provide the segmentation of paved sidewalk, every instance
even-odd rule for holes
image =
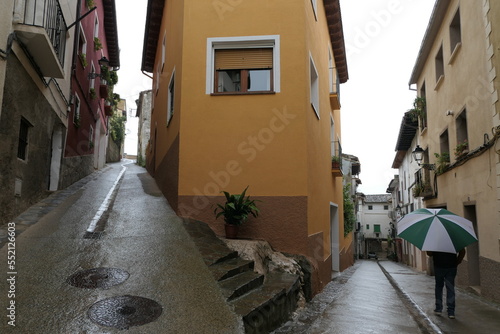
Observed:
[[[437,316],[433,314],[434,304],[434,277],[428,275],[396,262],[382,260],[377,263],[385,270],[386,274],[391,282],[409,302],[420,322],[427,324],[427,328],[430,333],[459,333],[470,334],[468,333],[481,334],[498,333],[500,330],[500,305],[488,301],[480,297],[467,292],[460,288],[456,288],[456,319],[449,319],[444,311],[443,316]]]

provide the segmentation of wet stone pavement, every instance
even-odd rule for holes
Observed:
[[[54,193],[16,218],[16,249],[15,298],[7,297],[11,282],[4,279],[0,287],[1,333],[66,334],[80,333],[201,334],[243,334],[242,323],[230,308],[216,282],[219,272],[207,270],[225,251],[223,243],[203,243],[206,231],[198,226],[188,225],[175,215],[150,176],[140,167],[133,165],[111,164],[101,171],[84,178],[65,190]],[[334,278],[310,303],[295,312],[292,318],[272,334],[367,333],[446,333],[483,334],[498,333],[500,326],[500,309],[498,305],[457,288],[457,320],[433,315],[433,278],[401,264],[389,261],[361,260]],[[116,199],[105,215],[106,219],[97,225],[98,238],[85,238],[87,227],[122,168],[127,169],[118,187]],[[0,231],[0,266],[7,269],[6,225]],[[11,300],[15,302],[16,327],[10,326],[7,322]]]

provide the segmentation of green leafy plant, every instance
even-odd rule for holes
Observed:
[[[222,204],[217,204],[217,206],[214,210],[214,214],[216,215],[216,219],[223,215],[225,223],[233,225],[240,225],[247,220],[250,214],[255,217],[257,217],[260,211],[256,206],[256,200],[251,200],[249,195],[245,197],[248,185],[241,194],[231,194],[225,191],[221,191],[225,194],[226,201],[223,206]]]
[[[344,236],[346,236],[353,231],[355,224],[356,220],[354,203],[350,195],[350,184],[348,184],[343,187],[343,197],[344,219]]]
[[[458,144],[454,150],[455,157],[459,157],[468,150],[468,142],[469,141],[465,140],[463,142]]]
[[[441,154],[436,153],[434,154],[437,160],[436,163],[436,167],[435,171],[437,175],[444,173],[447,169],[449,165],[450,160],[450,156],[448,152],[444,152]]]
[[[114,142],[119,144],[123,142],[125,138],[125,127],[126,117],[119,115],[114,114],[114,115],[109,118],[109,122],[110,132],[111,137]]]
[[[89,93],[90,98],[93,100],[97,98],[97,96],[96,92],[94,88],[90,88]]]
[[[98,37],[94,37],[94,50],[97,51],[102,49],[102,44],[99,38]]]
[[[86,54],[84,53],[80,53],[79,56],[81,63],[84,68],[88,66],[88,64],[86,58]]]
[[[416,97],[413,103],[413,108],[408,110],[413,121],[417,121],[419,120],[419,118],[422,123],[422,124],[426,124],[427,113],[426,112],[426,99],[422,97]]]

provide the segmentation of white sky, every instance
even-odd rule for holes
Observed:
[[[340,87],[340,99],[342,107],[342,144],[343,152],[357,156],[361,163],[361,184],[359,191],[369,194],[380,194],[385,192],[389,183],[398,171],[391,168],[395,155],[395,148],[400,125],[404,112],[411,108],[416,92],[408,90],[408,83],[435,0],[340,0],[349,74],[349,81]],[[135,117],[136,107],[135,101],[141,91],[151,89],[151,80],[141,73],[142,53],[147,0],[136,0],[132,1],[116,0],[119,37],[121,68],[119,72],[119,81],[114,90],[127,100],[128,118],[125,145],[125,153],[136,154],[138,123]]]

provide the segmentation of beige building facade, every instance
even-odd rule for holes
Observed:
[[[500,79],[497,75],[500,65],[500,3],[496,1],[455,0],[451,1],[437,0],[411,76],[409,84],[417,90],[418,97],[425,99],[426,105],[418,116],[419,126],[411,150],[418,146],[424,150],[424,159],[415,181],[422,191],[416,193],[422,197],[424,206],[432,208],[445,208],[472,221],[477,233],[479,242],[468,247],[465,262],[459,267],[458,284],[472,288],[482,295],[496,301],[500,301],[500,287],[497,280],[500,275],[500,156],[498,149],[500,134],[500,105],[498,94]]]

